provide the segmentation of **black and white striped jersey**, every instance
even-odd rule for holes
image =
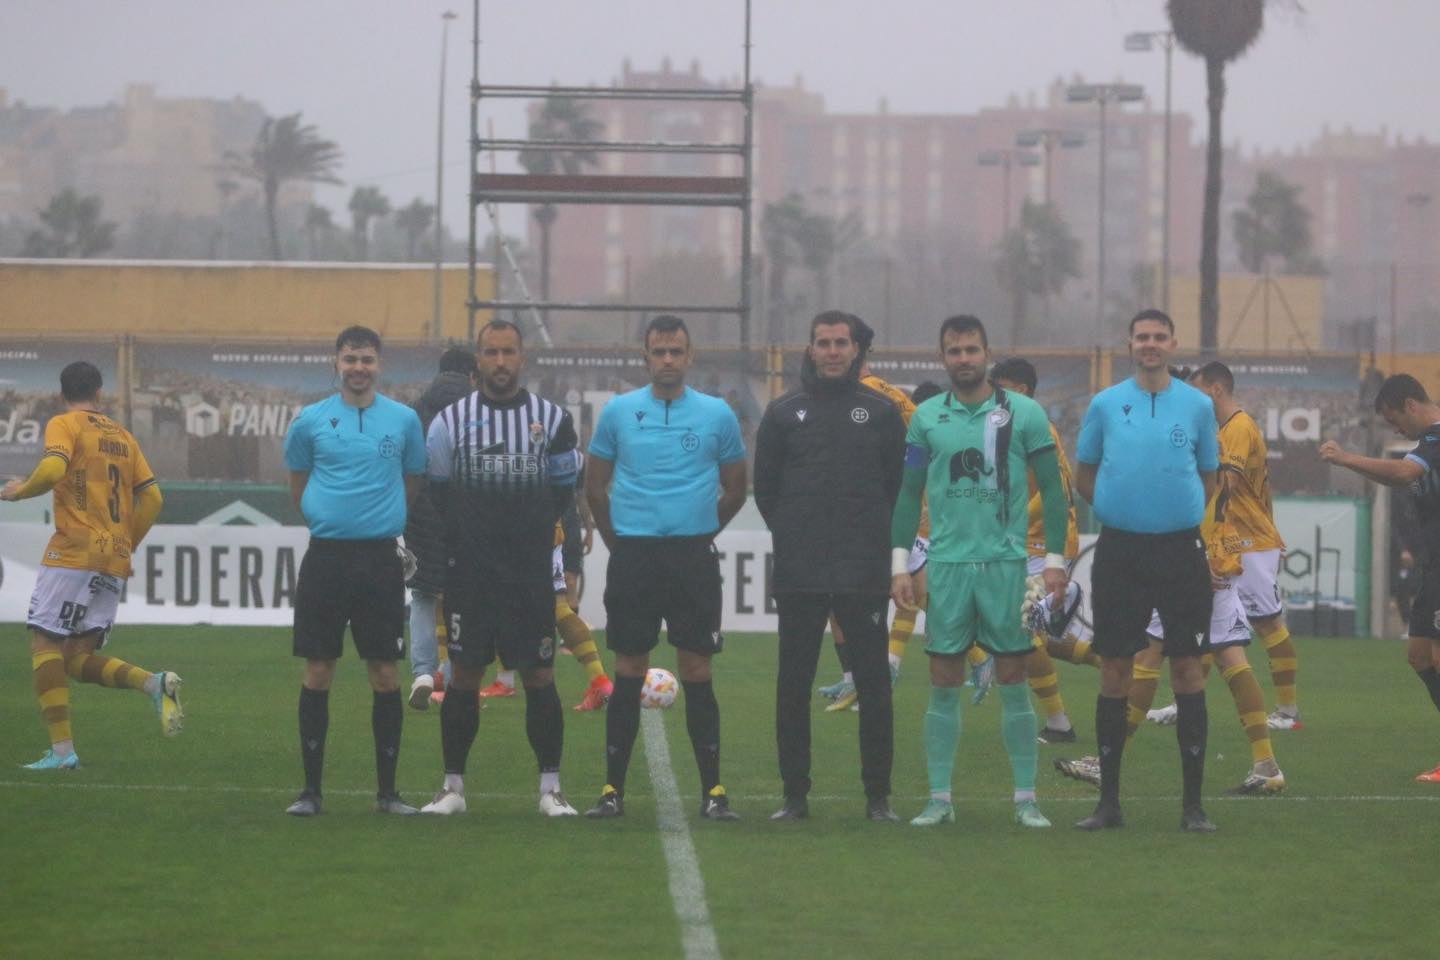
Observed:
[[[558,405],[522,389],[506,401],[492,401],[476,391],[438,412],[427,435],[428,474],[445,529],[446,546],[451,563],[484,577],[504,582],[549,581],[555,522],[573,497],[578,464],[577,437],[570,414]]]

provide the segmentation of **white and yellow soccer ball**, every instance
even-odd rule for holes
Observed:
[[[674,674],[662,668],[652,667],[647,672],[641,694],[641,705],[646,708],[663,709],[671,707],[677,698],[679,684]]]

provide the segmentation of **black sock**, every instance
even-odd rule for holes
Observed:
[[[708,796],[710,790],[720,783],[720,713],[711,681],[697,682],[682,681],[685,697],[687,729],[690,737],[700,777],[702,797]]]
[[[1118,805],[1120,792],[1120,771],[1127,730],[1127,698],[1099,695],[1097,699],[1096,712],[1096,732],[1101,771],[1100,803],[1106,805]]]
[[[835,643],[834,648],[843,673],[850,674],[852,671],[849,654],[845,643]]]
[[[559,771],[563,747],[563,707],[553,682],[541,688],[525,688],[526,704],[526,733],[542,774]]]
[[[328,690],[313,690],[302,686],[299,702],[299,731],[306,792],[321,794],[322,773],[326,739],[328,728]]]
[[[1425,685],[1435,706],[1440,710],[1440,673],[1433,665],[1417,672],[1419,677]]]
[[[1208,726],[1208,717],[1204,691],[1176,695],[1177,717],[1176,728],[1181,757],[1183,785],[1183,807],[1188,808],[1200,805],[1204,771]]]
[[[614,679],[614,690],[606,709],[607,784],[623,794],[626,774],[640,722],[640,698],[644,683],[644,677],[629,677],[617,675]]]
[[[374,737],[377,778],[377,788],[379,796],[389,796],[396,793],[396,775],[403,723],[403,704],[399,689],[387,692],[374,692],[372,706],[372,732]]]
[[[467,757],[477,733],[479,722],[479,704],[476,690],[461,690],[450,687],[441,706],[441,735],[443,760],[446,774],[464,775]]]

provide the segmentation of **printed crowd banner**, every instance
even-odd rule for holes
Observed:
[[[66,365],[77,360],[88,360],[100,370],[103,382],[102,401],[107,412],[114,416],[120,415],[117,342],[110,340],[36,340],[0,340],[0,477],[27,476],[34,468],[42,451],[45,423],[65,408],[59,392],[59,374]]]

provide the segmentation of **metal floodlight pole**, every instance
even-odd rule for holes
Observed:
[[[443,291],[442,274],[443,252],[443,185],[445,84],[449,21],[456,19],[456,14],[447,10],[442,16],[442,36],[440,62],[437,120],[436,191],[434,240],[435,254],[433,289],[433,311],[430,329],[430,337],[438,341],[442,332],[442,303]]]
[[[1060,128],[1041,128],[1021,131],[1016,137],[1016,145],[1023,147],[1041,147],[1044,167],[1044,203],[1048,206],[1052,201],[1052,169],[1053,155],[1056,148],[1069,149],[1083,147],[1086,141],[1083,133]]]
[[[1127,34],[1124,41],[1125,50],[1133,52],[1150,52],[1154,42],[1160,42],[1165,54],[1165,103],[1163,132],[1162,253],[1161,295],[1162,307],[1168,314],[1170,307],[1171,258],[1170,253],[1171,219],[1172,66],[1175,41],[1173,31],[1150,31]]]
[[[473,343],[476,331],[477,291],[477,207],[479,202],[476,183],[479,155],[478,113],[480,94],[480,0],[472,0],[472,81],[470,85],[470,140],[468,232],[467,256],[468,268],[467,325],[467,342]],[[498,263],[492,266],[492,284],[498,280]],[[494,294],[498,298],[498,287]]]
[[[1097,248],[1096,316],[1097,345],[1105,343],[1106,215],[1107,148],[1107,107],[1110,102],[1123,103],[1143,99],[1143,88],[1136,84],[1110,83],[1106,84],[1077,84],[1067,89],[1067,100],[1072,103],[1097,103],[1099,107],[1099,170]]]
[[[741,348],[740,370],[742,385],[749,372],[749,355],[751,346],[752,292],[751,259],[752,255],[753,123],[754,100],[751,78],[752,26],[751,0],[744,0],[744,67],[742,108],[744,113],[744,124],[742,162],[743,196],[741,207],[741,253],[740,260],[741,282],[739,319]]]
[[[1003,234],[1008,235],[1011,227],[1011,172],[1013,166],[1035,166],[1040,164],[1039,157],[1031,151],[1005,148],[982,151],[977,158],[977,163],[981,166],[998,166],[1002,168],[1002,208]]]

